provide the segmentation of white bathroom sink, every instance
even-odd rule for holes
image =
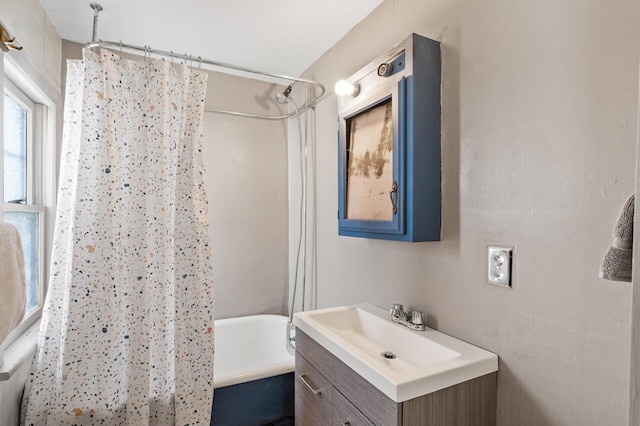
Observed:
[[[498,359],[495,354],[429,328],[424,331],[414,331],[402,325],[392,322],[387,311],[370,304],[358,305],[295,313],[294,319],[295,325],[376,387],[395,402],[401,402],[476,378],[497,371]]]

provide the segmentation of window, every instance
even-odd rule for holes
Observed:
[[[20,232],[24,253],[27,290],[27,301],[23,323],[1,345],[6,346],[20,333],[39,318],[44,298],[45,282],[44,278],[46,253],[44,249],[45,235],[45,207],[42,203],[42,149],[41,132],[36,131],[43,118],[38,116],[44,111],[44,106],[35,103],[21,90],[9,80],[5,80],[4,92],[3,145],[3,221],[13,224]]]

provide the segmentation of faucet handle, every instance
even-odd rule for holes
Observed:
[[[409,313],[409,321],[414,324],[417,325],[424,325],[424,322],[423,313],[419,311],[411,310]]]
[[[407,319],[407,314],[403,309],[403,305],[399,304],[393,304],[393,308],[390,308],[389,313],[391,317],[395,322],[406,321]]]

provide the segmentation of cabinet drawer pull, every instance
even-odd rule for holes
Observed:
[[[320,395],[322,391],[314,389],[305,379],[306,376],[302,374],[301,373],[298,377],[305,385],[314,395]]]
[[[341,422],[341,425],[344,426],[349,426],[350,424],[350,422],[348,421],[344,422]]]

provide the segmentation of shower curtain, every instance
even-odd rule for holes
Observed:
[[[57,212],[48,294],[44,306],[36,356],[24,394],[21,423],[29,425],[181,425],[209,424],[213,392],[213,298],[211,252],[201,149],[206,73],[162,60],[129,61],[105,50],[98,54],[85,49],[83,61],[69,61]]]

